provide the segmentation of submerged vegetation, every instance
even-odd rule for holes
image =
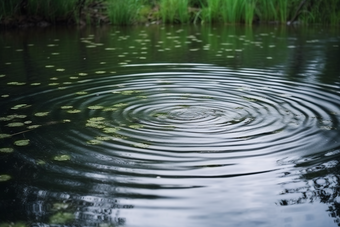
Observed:
[[[8,0],[0,2],[0,21],[2,25],[9,26],[15,25],[24,26],[46,26],[51,24],[70,23],[82,25],[89,24],[113,24],[118,25],[164,23],[244,23],[249,25],[255,23],[261,22],[280,23],[291,23],[295,21],[302,23],[324,23],[336,25],[340,23],[340,0],[322,0],[318,1],[296,0],[212,0],[61,0],[57,1],[49,0],[42,1],[38,0]]]

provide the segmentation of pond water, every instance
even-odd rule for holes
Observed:
[[[230,26],[153,26],[145,27],[60,28],[34,30],[4,31],[0,33],[0,212],[0,226],[150,226],[194,226],[337,226],[340,220],[340,33],[338,29],[319,27],[298,27],[256,26],[252,27]]]

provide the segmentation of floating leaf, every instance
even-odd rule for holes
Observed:
[[[66,212],[59,212],[50,217],[50,224],[64,224],[68,222],[70,222],[74,220],[74,214]]]
[[[103,74],[107,72],[105,71],[97,71],[94,73],[99,74]]]
[[[31,83],[32,86],[36,86],[41,85],[41,83]]]
[[[78,95],[84,95],[88,94],[88,92],[82,91],[78,92],[75,93]]]
[[[67,161],[71,159],[72,158],[68,155],[57,155],[59,156],[55,156],[53,159],[57,161]]]
[[[64,210],[68,208],[69,206],[69,204],[63,203],[54,203],[53,206],[53,208],[51,209],[56,210]]]
[[[102,109],[105,107],[101,106],[89,106],[88,109],[95,110]]]
[[[98,136],[94,139],[102,141],[106,141],[111,140],[111,137],[103,136]]]
[[[69,119],[65,119],[64,118],[63,123],[68,123],[72,121]]]
[[[134,144],[134,147],[141,148],[145,148],[149,147],[149,145],[144,143],[138,143]]]
[[[10,96],[7,94],[5,94],[0,96],[3,98],[6,98]]]
[[[66,112],[71,113],[72,113],[72,114],[81,112],[81,110],[75,109],[71,110],[69,110]]]
[[[28,139],[24,140],[18,140],[13,143],[17,146],[25,146],[29,144],[30,140]]]
[[[15,150],[13,148],[0,148],[0,153],[11,153]]]
[[[16,105],[10,109],[16,110],[17,109],[18,109],[30,107],[32,105],[24,104],[19,104],[17,105]]]
[[[2,182],[7,181],[11,179],[11,176],[6,174],[1,174],[0,177],[0,182]]]
[[[109,127],[103,129],[104,134],[105,133],[114,133],[118,131],[120,129],[118,128],[107,128]]]
[[[9,134],[0,134],[0,139],[11,137],[11,135]]]
[[[118,108],[127,106],[129,104],[123,103],[118,103],[120,104],[116,104],[113,106]]]
[[[78,75],[83,76],[89,75],[86,73],[78,73]]]
[[[56,66],[52,65],[47,65],[44,67],[48,68],[52,68]]]
[[[102,141],[98,140],[91,140],[87,141],[87,144],[93,145],[97,145],[102,143]]]
[[[13,122],[6,125],[9,127],[20,127],[24,125],[24,123],[20,122]]]
[[[129,127],[134,129],[138,129],[143,128],[143,125],[139,124],[133,124],[135,125],[130,125]]]
[[[6,84],[11,85],[19,86],[27,84],[24,82],[9,82]]]
[[[124,95],[132,95],[133,93],[137,93],[141,91],[127,90],[126,91],[122,91],[121,94]]]
[[[44,165],[47,163],[43,160],[40,160],[40,159],[36,161],[36,164],[40,165]]]
[[[31,125],[26,128],[30,129],[35,129],[41,126],[42,125]]]
[[[58,69],[55,70],[61,72],[62,72],[66,70],[62,68],[58,68]]]
[[[110,108],[104,108],[103,111],[116,111],[118,109],[116,108],[112,108],[108,107]]]
[[[38,117],[41,117],[46,116],[50,113],[48,112],[40,112],[33,114]]]
[[[72,109],[74,107],[72,106],[61,106],[61,109]]]

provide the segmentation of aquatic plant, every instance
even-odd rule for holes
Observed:
[[[26,140],[18,140],[13,143],[17,146],[27,146],[29,144],[30,140],[28,139],[24,139]]]
[[[54,157],[53,160],[58,161],[67,161],[71,159],[72,158],[68,155],[58,155]]]
[[[59,212],[55,214],[50,217],[50,224],[65,224],[65,223],[73,221],[75,217],[73,213],[65,212]]]
[[[107,1],[107,13],[111,23],[114,24],[118,24],[123,25],[132,24],[136,21],[138,13],[142,6],[141,1],[135,0],[117,0],[115,1]]]
[[[189,18],[188,9],[188,0],[161,0],[160,3],[160,13],[162,17],[163,22],[178,23],[184,23],[188,22]]]
[[[15,150],[12,148],[5,147],[7,148],[0,148],[0,153],[11,153]]]
[[[0,182],[7,181],[11,179],[11,176],[6,174],[0,174]]]

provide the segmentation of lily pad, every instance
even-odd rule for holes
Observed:
[[[53,159],[57,161],[67,161],[71,159],[72,158],[68,155],[57,155],[59,156],[55,156]]]
[[[27,146],[29,144],[30,140],[28,139],[24,140],[18,140],[13,143],[17,146]]]
[[[46,116],[50,113],[48,112],[37,112],[39,113],[35,113],[34,115],[40,117]]]
[[[16,110],[17,109],[18,109],[30,107],[30,105],[26,104],[19,104],[17,105],[16,105],[10,109]]]
[[[98,140],[91,140],[87,141],[87,144],[93,145],[97,145],[102,143],[102,141]]]
[[[11,153],[15,150],[13,148],[0,148],[0,153]]]
[[[44,165],[47,163],[43,160],[40,159],[36,161],[36,164],[40,165]]]
[[[103,129],[104,134],[105,133],[114,133],[118,131],[120,129],[118,128],[107,128],[109,127]]]
[[[71,110],[68,110],[67,112],[72,114],[81,112],[81,110],[75,109]]]
[[[64,210],[68,208],[69,206],[69,204],[63,203],[54,203],[53,206],[53,208],[51,209],[56,210]]]
[[[139,124],[133,124],[135,125],[130,125],[129,127],[134,129],[138,129],[143,128],[143,125]]]
[[[2,182],[7,181],[11,179],[11,176],[6,174],[0,174],[0,182]]]
[[[105,107],[101,106],[89,106],[88,109],[95,110],[102,109]]]
[[[75,93],[78,95],[85,95],[89,93],[84,91],[80,91]]]
[[[6,125],[9,127],[20,127],[24,125],[24,123],[20,122],[13,122]]]
[[[138,143],[134,144],[134,147],[141,148],[147,148],[150,146],[148,144],[142,143]]]
[[[111,137],[105,136],[98,136],[94,139],[102,141],[106,141],[111,140]]]
[[[0,139],[11,137],[11,135],[9,134],[0,134]]]
[[[118,108],[107,107],[109,108],[105,108],[101,111],[116,111],[117,109]]]
[[[26,128],[30,129],[35,129],[41,126],[42,125],[31,125]]]
[[[65,224],[65,223],[73,221],[75,217],[74,218],[74,214],[67,212],[59,212],[50,217],[50,224]]]
[[[118,108],[127,106],[129,104],[123,103],[118,103],[120,104],[116,104],[113,106]]]
[[[9,82],[6,84],[11,85],[19,86],[27,84],[24,82]]]
[[[61,109],[72,109],[74,107],[72,106],[61,106]]]

